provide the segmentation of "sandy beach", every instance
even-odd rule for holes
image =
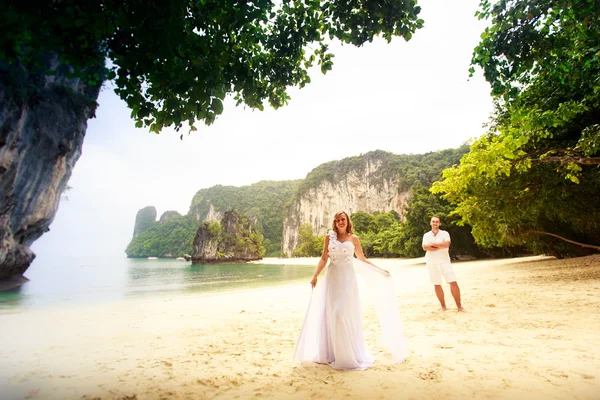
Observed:
[[[409,355],[405,363],[395,364],[379,343],[377,318],[366,301],[363,311],[367,345],[376,359],[374,366],[366,371],[337,371],[325,365],[293,362],[292,355],[311,291],[309,284],[216,295],[176,295],[170,297],[131,299],[105,305],[30,309],[0,312],[0,398],[5,399],[322,399],[600,399],[600,255],[564,260],[545,257],[454,262],[466,313],[457,313],[446,284],[447,312],[441,312],[421,260],[371,260],[392,272],[397,289],[398,305],[402,316]],[[316,259],[289,260],[267,259],[264,263],[316,263]]]

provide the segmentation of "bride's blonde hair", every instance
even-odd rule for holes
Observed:
[[[353,234],[353,225],[351,221],[350,216],[344,211],[338,211],[334,216],[334,218],[332,224],[332,229],[337,233],[335,234],[339,234],[336,224],[336,220],[339,216],[343,214],[346,216],[347,222],[346,232],[349,234]]]

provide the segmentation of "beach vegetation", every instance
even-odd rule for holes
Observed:
[[[423,234],[431,229],[430,224],[431,216],[436,215],[441,218],[442,224],[441,229],[448,231],[451,237],[452,243],[450,250],[451,257],[456,258],[461,256],[484,257],[505,257],[528,253],[525,248],[517,246],[505,246],[497,248],[487,248],[476,244],[471,232],[471,226],[459,223],[460,217],[453,214],[454,206],[437,194],[433,194],[428,188],[416,184],[411,190],[411,196],[402,219],[397,212],[393,211],[385,213],[376,212],[371,214],[359,211],[351,215],[356,233],[360,238],[362,247],[367,257],[380,257],[385,258],[404,257],[408,258],[421,257],[425,254],[422,248],[422,240]]]
[[[458,165],[444,171],[442,180],[434,184],[432,190],[456,207],[451,214],[459,217],[457,224],[471,227],[475,242],[483,247],[506,246],[526,246],[537,253],[551,254],[560,257],[581,255],[600,250],[600,150],[600,10],[595,0],[545,0],[535,1],[515,0],[492,3],[484,0],[478,13],[479,18],[491,20],[491,24],[482,34],[481,41],[474,51],[471,72],[480,67],[490,85],[495,107],[487,133],[474,141]]]
[[[324,242],[324,236],[318,236],[313,233],[313,229],[312,225],[307,223],[300,226],[299,233],[299,243],[297,247],[293,250],[292,255],[294,257],[316,257],[321,256],[323,250]]]

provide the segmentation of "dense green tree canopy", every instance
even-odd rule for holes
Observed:
[[[509,0],[491,3],[483,0],[480,18],[492,18],[492,25],[483,33],[481,42],[474,52],[473,63],[482,67],[496,100],[496,110],[488,133],[475,141],[459,166],[444,172],[444,180],[434,185],[433,190],[457,206],[456,213],[462,217],[462,222],[473,226],[473,234],[478,243],[486,246],[509,245],[527,245],[538,251],[549,252],[558,256],[576,254],[573,249],[554,240],[559,237],[582,243],[599,243],[600,203],[596,194],[600,192],[600,26],[598,3],[592,0],[541,0],[537,1]]]
[[[422,241],[423,234],[431,229],[430,222],[431,217],[435,215],[439,217],[441,222],[441,229],[448,231],[451,236],[452,244],[450,248],[450,256],[467,255],[479,257],[484,256],[493,256],[497,254],[484,251],[476,245],[472,236],[470,226],[462,226],[458,223],[460,219],[451,212],[456,208],[437,195],[432,193],[424,187],[418,185],[412,188],[412,195],[406,210],[405,218],[398,231],[390,239],[388,246],[403,255],[409,257],[423,256]]]
[[[313,228],[311,224],[302,224],[299,229],[299,243],[297,247],[293,250],[292,256],[297,257],[316,257],[321,256],[323,250],[324,242],[324,236],[315,236],[313,232]]]
[[[507,166],[512,167],[515,162],[526,169],[532,162],[545,162],[560,163],[562,172],[570,179],[576,182],[581,165],[599,165],[600,144],[600,7],[596,0],[546,0],[536,1],[514,0],[497,2],[493,7],[487,0],[482,2],[481,18],[492,18],[493,25],[484,32],[481,43],[475,50],[473,63],[482,67],[485,75],[492,86],[492,94],[497,97],[496,117],[492,128],[498,134],[489,149],[509,161]]]
[[[438,196],[431,193],[427,188],[418,185],[412,188],[411,198],[405,210],[403,221],[395,211],[369,214],[362,212],[353,213],[351,217],[357,234],[360,238],[363,250],[368,257],[419,257],[425,255],[422,246],[422,238],[424,233],[430,230],[429,221],[432,215],[438,215],[444,223],[443,229],[448,230],[452,238],[451,255],[468,254],[472,256],[481,256],[485,255],[475,244],[470,232],[470,227],[456,225],[457,217],[448,217],[454,208]]]
[[[408,40],[423,23],[418,17],[420,10],[415,0],[354,0],[350,1],[292,0],[273,1],[269,0],[238,1],[234,0],[168,0],[159,1],[123,0],[87,1],[65,0],[41,2],[35,6],[26,2],[11,2],[3,8],[2,34],[0,38],[0,59],[10,63],[19,63],[33,70],[36,60],[46,52],[58,53],[63,63],[73,68],[76,75],[84,75],[89,83],[99,85],[104,78],[114,79],[115,90],[131,109],[137,125],[148,127],[153,133],[170,126],[180,129],[185,121],[191,126],[198,120],[210,125],[223,110],[223,100],[228,93],[234,95],[237,103],[260,109],[266,100],[274,109],[288,103],[287,87],[296,86],[302,87],[311,81],[307,70],[316,62],[324,73],[332,68],[333,62],[327,43],[332,39],[359,46],[380,36],[389,41],[395,36]],[[90,72],[90,68],[103,63],[106,57],[110,62],[105,74]]]

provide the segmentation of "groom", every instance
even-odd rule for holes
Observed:
[[[432,216],[430,222],[432,230],[424,234],[422,242],[422,247],[426,252],[425,259],[427,268],[429,272],[430,279],[434,286],[436,295],[441,305],[441,311],[447,311],[445,302],[444,293],[441,285],[442,281],[441,279],[442,275],[450,286],[451,293],[456,303],[459,312],[465,312],[461,304],[460,290],[456,280],[454,272],[450,262],[449,249],[451,243],[449,233],[439,229],[440,223],[440,219],[436,216]]]

